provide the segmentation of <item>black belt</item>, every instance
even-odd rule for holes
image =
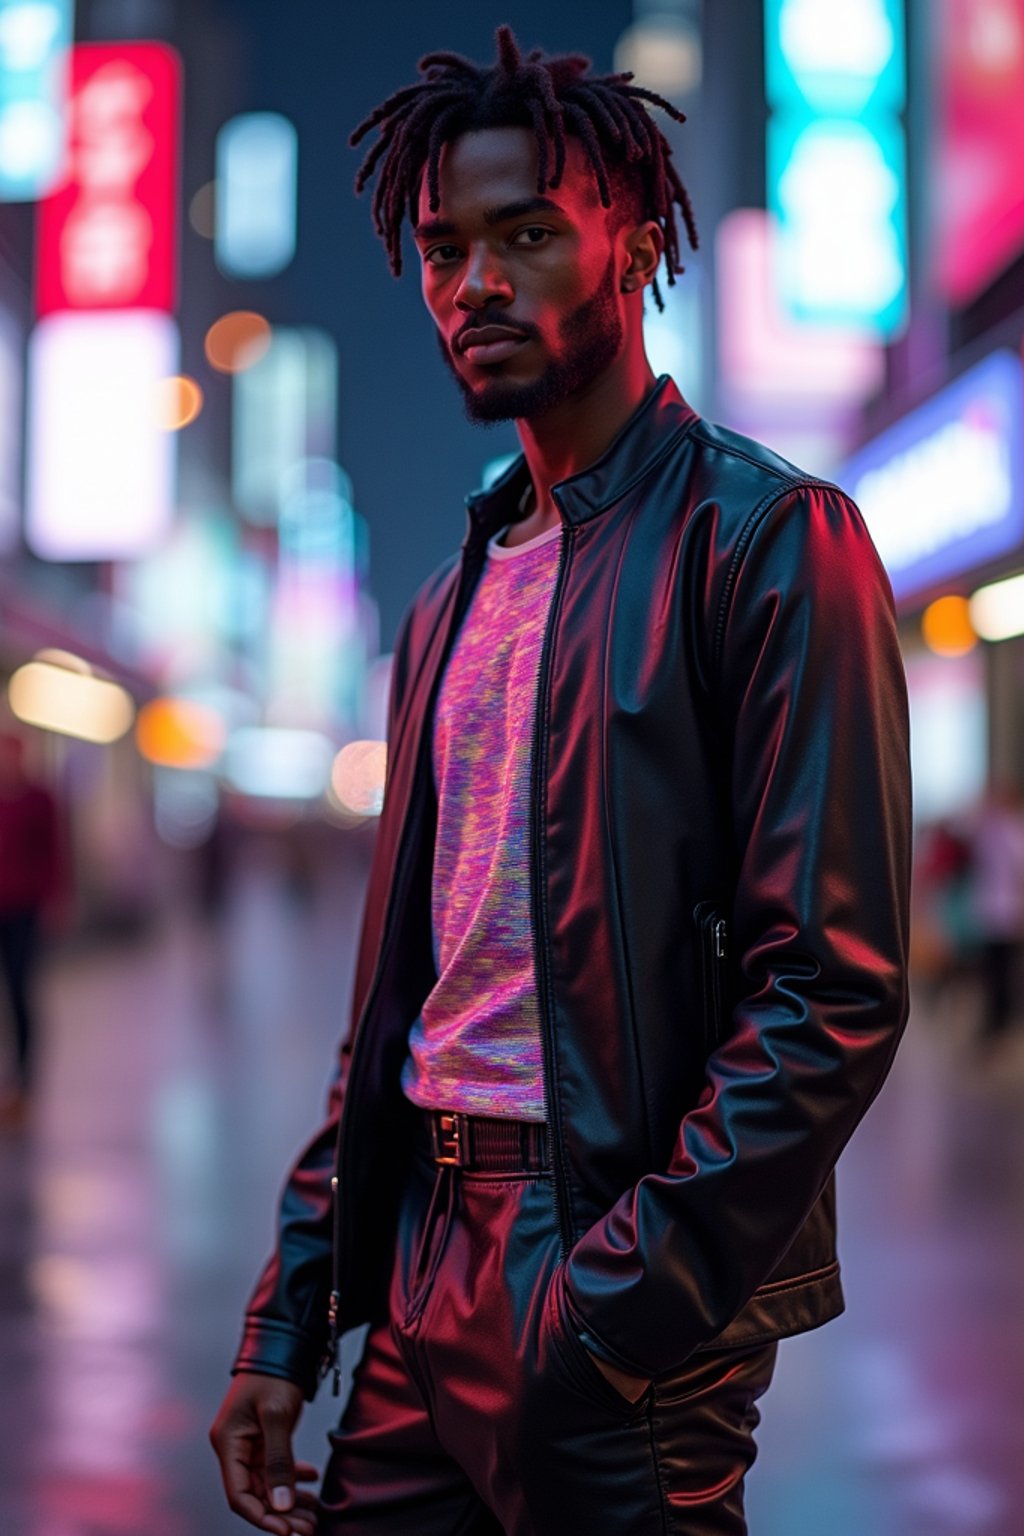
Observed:
[[[418,1117],[417,1145],[420,1151],[437,1164],[456,1166],[469,1171],[514,1172],[542,1172],[548,1169],[547,1126],[542,1122],[532,1122],[423,1109]]]

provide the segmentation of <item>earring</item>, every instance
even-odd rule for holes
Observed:
[[[636,285],[633,279],[624,276],[621,286],[623,292],[630,292],[634,290]]]

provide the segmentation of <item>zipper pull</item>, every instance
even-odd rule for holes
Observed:
[[[341,1376],[339,1352],[338,1325],[338,1317],[340,1301],[340,1293],[336,1290],[332,1290],[329,1297],[328,1318],[328,1344],[321,1364],[320,1375],[321,1380],[330,1372],[332,1376],[332,1395],[336,1397],[340,1395],[340,1380]]]
[[[721,960],[727,958],[727,928],[725,918],[718,920],[714,926],[714,945],[716,958]]]

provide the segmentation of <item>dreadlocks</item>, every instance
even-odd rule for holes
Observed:
[[[631,83],[634,74],[588,75],[591,60],[581,55],[546,56],[537,48],[524,59],[510,26],[497,27],[498,62],[486,69],[453,52],[434,52],[419,59],[418,68],[425,79],[394,92],[349,135],[354,147],[375,127],[381,131],[356,175],[355,190],[361,194],[383,156],[384,161],[371,205],[376,231],[385,243],[392,274],[401,275],[401,225],[404,214],[415,224],[420,178],[426,166],[429,207],[435,213],[440,206],[439,163],[443,145],[461,133],[491,127],[525,126],[534,128],[538,150],[538,193],[559,186],[564,171],[567,132],[581,140],[605,209],[624,204],[638,221],[655,220],[662,229],[669,286],[682,271],[674,204],[680,208],[691,249],[697,250],[698,238],[690,199],[671,161],[672,149],[642,102],[650,101],[681,123],[686,116],[656,93]],[[665,307],[655,278],[653,291],[659,310]]]

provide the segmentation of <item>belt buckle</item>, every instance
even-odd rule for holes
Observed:
[[[461,1116],[457,1113],[447,1113],[441,1112],[431,1122],[431,1127],[434,1146],[434,1160],[437,1164],[447,1166],[459,1166],[461,1162],[461,1151],[462,1147],[460,1122]]]

